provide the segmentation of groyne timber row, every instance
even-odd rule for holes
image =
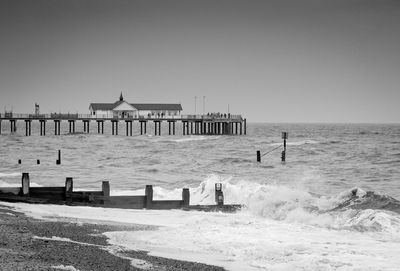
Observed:
[[[54,135],[61,135],[61,122],[64,121],[68,122],[69,128],[69,133],[72,134],[79,132],[90,133],[90,123],[96,123],[95,132],[101,135],[105,133],[104,125],[107,121],[111,123],[111,135],[118,135],[119,122],[125,122],[126,130],[126,136],[132,136],[134,123],[138,124],[137,128],[140,135],[147,134],[149,123],[154,123],[154,135],[161,135],[161,130],[162,123],[168,123],[168,135],[176,135],[178,133],[182,135],[247,135],[247,120],[240,115],[223,114],[219,115],[212,114],[202,115],[183,115],[175,117],[141,117],[137,118],[131,117],[98,117],[87,114],[42,114],[38,115],[32,114],[0,114],[0,134],[2,130],[2,122],[8,121],[10,125],[10,133],[16,133],[17,121],[21,121],[25,122],[25,136],[32,136],[32,121],[38,121],[40,125],[40,136],[46,136],[46,126],[47,122],[54,122]],[[82,131],[77,131],[76,126],[79,121],[82,125]],[[181,123],[180,127],[181,133],[177,131],[177,123]]]
[[[108,181],[102,181],[102,191],[74,191],[73,184],[73,178],[67,177],[65,181],[65,186],[51,187],[31,187],[29,173],[22,173],[21,187],[0,187],[0,201],[33,203],[38,204],[63,204],[75,206],[86,206],[115,208],[132,209],[155,209],[159,210],[176,209],[190,210],[213,211],[234,212],[244,206],[237,204],[224,204],[224,197],[221,183],[215,183],[215,204],[211,205],[190,205],[190,193],[188,188],[182,188],[182,199],[176,200],[153,200],[153,185],[146,185],[145,190],[145,195],[127,196],[110,196],[110,185]]]

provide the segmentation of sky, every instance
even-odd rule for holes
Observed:
[[[162,0],[158,1],[150,0],[1,0],[0,5],[0,113],[11,109],[16,113],[34,113],[34,103],[39,103],[41,113],[59,112],[88,113],[91,102],[116,102],[121,92],[129,103],[182,103],[184,114],[203,113],[211,112],[241,114],[250,122],[328,122],[400,123],[400,1],[396,0],[228,0]]]

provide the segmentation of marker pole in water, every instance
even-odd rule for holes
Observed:
[[[261,162],[261,153],[259,149],[257,152],[257,162]]]
[[[282,151],[281,158],[282,162],[285,162],[286,158],[286,141],[288,138],[288,132],[282,132],[282,139],[284,139],[284,144],[283,142],[284,150]]]
[[[58,160],[56,160],[56,164],[59,165],[61,164],[61,150],[58,150]]]

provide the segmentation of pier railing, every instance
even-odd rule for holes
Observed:
[[[161,116],[154,115],[148,116],[149,115],[141,116],[120,116],[107,114],[97,115],[88,114],[68,113],[61,113],[39,114],[33,114],[11,113],[0,113],[0,119],[16,119],[27,120],[29,119],[36,120],[87,120],[85,119],[94,120],[99,119],[116,120],[153,120],[157,119],[164,120],[206,120],[210,121],[215,120],[228,120],[239,121],[243,120],[242,115],[220,114],[194,115],[181,115],[171,116],[167,115]]]

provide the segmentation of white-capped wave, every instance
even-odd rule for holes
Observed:
[[[177,142],[182,142],[199,141],[208,140],[217,139],[220,137],[218,136],[190,136],[186,138],[182,138],[173,140],[170,141]]]
[[[12,177],[21,176],[21,173],[17,172],[12,172],[14,173],[0,173],[0,178],[8,177]]]
[[[299,146],[307,144],[319,144],[319,142],[318,141],[310,140],[305,140],[301,141],[296,141],[290,142],[292,141],[287,141],[286,145],[287,144],[289,146]],[[268,145],[270,146],[278,146],[283,144],[280,142],[276,143],[272,143]]]

